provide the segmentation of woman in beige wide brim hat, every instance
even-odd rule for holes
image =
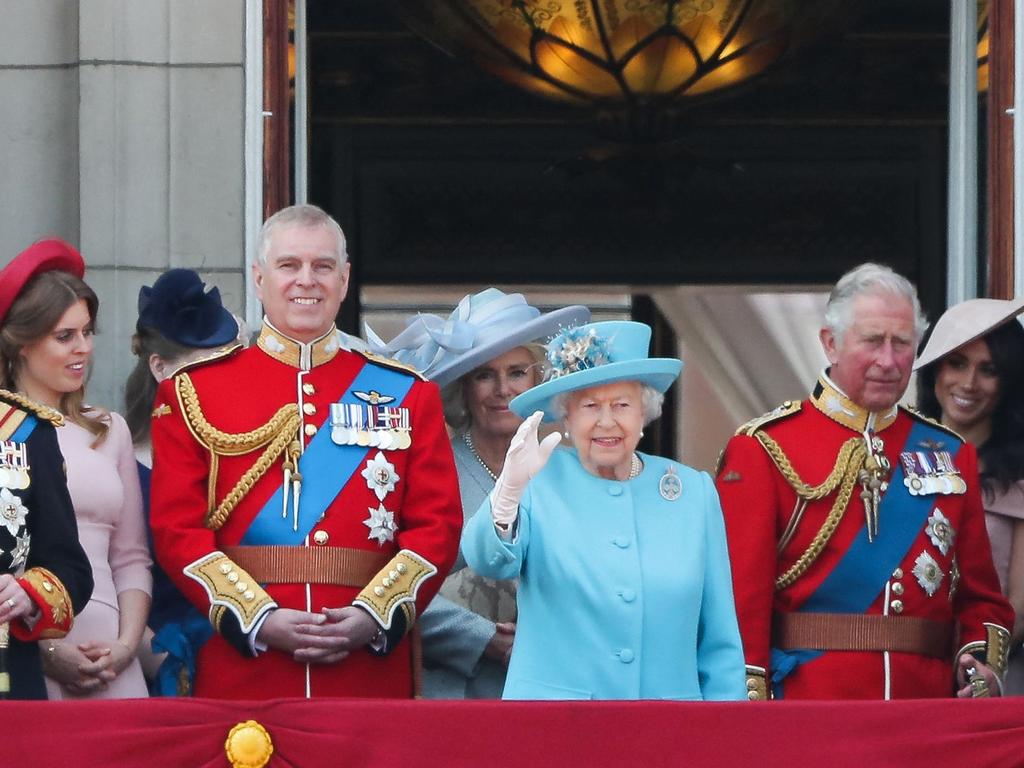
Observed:
[[[995,564],[1004,592],[1016,611],[1012,645],[1014,650],[1004,687],[1005,694],[1024,694],[1024,654],[1020,653],[1024,634],[1024,327],[1015,319],[1024,309],[1024,300],[973,299],[951,307],[939,318],[914,368],[918,371],[918,408],[957,432],[978,449],[987,525]]]

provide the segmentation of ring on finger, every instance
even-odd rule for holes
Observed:
[[[9,597],[6,601],[6,603],[10,609],[14,609],[16,604],[14,599]]]

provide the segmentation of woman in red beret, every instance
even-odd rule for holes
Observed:
[[[84,385],[92,354],[98,299],[82,278],[85,268],[79,253],[63,242],[51,240],[38,243],[16,258],[0,277],[0,309],[6,309],[0,334],[1,385],[62,415],[63,423],[56,434],[66,467],[67,485],[73,503],[79,538],[91,564],[94,583],[92,597],[65,638],[40,641],[48,698],[53,699],[85,697],[118,698],[148,695],[136,653],[148,615],[151,588],[150,557],[146,541],[140,489],[130,434],[123,417],[84,403]]]
[[[64,422],[60,413],[13,391],[12,376],[17,361],[1,353],[10,347],[9,310],[22,288],[41,272],[54,269],[81,270],[81,259],[50,243],[40,243],[24,252],[0,272],[0,380],[0,435],[0,698],[41,699],[46,697],[38,640],[51,644],[69,632],[74,616],[87,604],[93,587],[92,568],[79,542],[73,506],[68,492],[55,427]]]

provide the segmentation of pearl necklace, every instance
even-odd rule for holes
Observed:
[[[495,482],[497,482],[497,477],[495,474],[484,461],[475,449],[469,431],[466,431],[463,435],[463,440],[469,450],[490,478]]]
[[[642,471],[643,465],[637,454],[634,452],[631,457],[630,469],[627,480],[636,479]]]

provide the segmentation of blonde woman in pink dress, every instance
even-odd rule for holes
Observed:
[[[68,484],[82,545],[92,566],[95,587],[87,607],[76,617],[72,630],[64,639],[39,641],[49,699],[145,697],[147,690],[136,652],[148,617],[151,589],[151,561],[146,541],[140,488],[129,431],[122,416],[83,404],[85,375],[91,358],[98,299],[90,287],[70,272],[54,270],[41,273],[30,281],[12,305],[2,331],[2,343],[9,366],[3,373],[8,386],[33,400],[59,410],[65,417],[65,425],[57,430],[58,441],[66,463]]]

